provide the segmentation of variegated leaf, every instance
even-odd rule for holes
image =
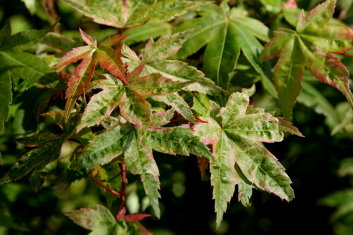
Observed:
[[[181,127],[175,127],[171,128],[166,128],[150,129],[145,132],[147,142],[151,148],[157,151],[169,154],[189,156],[191,154],[198,156],[202,156],[212,160],[213,157],[206,146],[200,142],[199,138],[193,135],[193,133],[191,130]]]
[[[110,87],[109,85],[105,86],[102,91],[92,96],[82,116],[80,123],[77,128],[77,131],[79,131],[85,127],[90,127],[98,124],[105,118],[107,118],[118,105],[120,101],[120,97],[121,97],[124,91],[124,87],[120,84],[113,82],[115,81],[111,81]]]
[[[127,170],[134,174],[140,175],[146,193],[149,198],[151,204],[157,217],[160,217],[160,212],[158,200],[160,196],[158,190],[160,189],[159,176],[159,172],[158,167],[154,159],[151,147],[146,144],[145,139],[141,138],[133,131],[129,143],[124,154],[124,158]]]
[[[71,163],[71,167],[75,169],[92,168],[108,163],[123,153],[129,141],[131,133],[134,130],[129,126],[118,126],[108,129],[99,134],[95,136],[90,140],[88,145],[84,148],[83,152]]]

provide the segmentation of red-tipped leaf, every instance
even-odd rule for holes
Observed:
[[[68,84],[68,88],[66,92],[66,98],[67,100],[65,108],[65,116],[66,122],[68,119],[71,111],[75,104],[75,103],[79,96],[83,94],[86,88],[90,82],[94,74],[95,69],[96,65],[95,54],[94,52],[85,57],[83,60],[77,67],[70,78]]]

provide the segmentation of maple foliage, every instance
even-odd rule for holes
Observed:
[[[317,6],[308,13],[300,12],[296,25],[295,30],[289,29],[279,29],[275,32],[275,36],[266,46],[261,55],[261,59],[265,60],[279,55],[279,59],[275,67],[274,76],[274,81],[279,97],[279,103],[283,113],[286,118],[291,118],[292,114],[292,109],[301,90],[301,83],[304,69],[308,69],[317,79],[334,87],[341,91],[345,96],[350,104],[353,105],[353,95],[350,90],[348,81],[349,73],[347,69],[333,53],[343,53],[352,49],[353,31],[351,28],[335,24],[330,22],[335,8],[336,0],[329,0]]]
[[[68,4],[97,23],[120,29],[120,33],[98,40],[79,28],[81,43],[76,44],[60,34],[36,32],[11,36],[8,24],[0,32],[0,60],[9,67],[24,63],[20,69],[6,68],[0,75],[0,116],[0,133],[4,129],[12,100],[12,81],[20,77],[26,81],[23,90],[36,86],[49,91],[41,106],[45,107],[62,96],[65,105],[39,109],[41,116],[45,121],[38,131],[19,138],[17,142],[29,149],[0,179],[0,184],[16,181],[28,175],[33,188],[38,190],[45,186],[45,167],[61,160],[66,143],[70,143],[74,146],[66,163],[67,171],[86,176],[114,197],[113,202],[121,202],[119,207],[97,205],[96,209],[84,208],[65,213],[70,219],[93,234],[126,234],[137,233],[150,234],[139,221],[153,215],[145,213],[127,213],[126,205],[128,179],[136,178],[143,189],[155,217],[162,216],[159,204],[161,183],[157,154],[190,157],[198,161],[202,178],[209,177],[213,195],[217,227],[221,224],[229,203],[237,191],[238,200],[245,206],[250,206],[253,189],[265,191],[287,201],[295,199],[292,182],[281,163],[266,147],[263,143],[281,142],[289,134],[303,137],[300,131],[291,123],[293,108],[298,98],[313,106],[320,104],[319,111],[337,120],[330,107],[316,90],[303,79],[305,69],[319,80],[340,90],[353,106],[353,96],[349,87],[349,72],[340,59],[352,48],[353,30],[332,20],[336,0],[327,0],[308,12],[298,11],[296,1],[287,1],[282,7],[291,9],[291,19],[283,9],[284,17],[288,23],[274,31],[239,6],[223,1],[219,4],[202,1],[149,0],[85,1],[65,0]],[[253,105],[252,98],[256,80],[272,100],[278,102],[282,118],[274,111],[267,112]],[[71,42],[69,47],[57,45],[55,57],[50,64],[52,69],[38,57],[25,51],[39,42],[48,46],[54,40],[64,45]],[[249,86],[234,85],[238,72],[250,70],[254,78]],[[165,35],[159,31],[138,36],[136,31],[150,31],[154,26],[170,30]],[[261,62],[278,57],[271,78],[270,63]],[[175,20],[176,27],[171,27],[166,21]],[[19,43],[6,43],[19,37]],[[316,96],[317,100],[310,100],[310,95]],[[37,67],[31,65],[39,60]],[[196,59],[201,53],[201,59]]]

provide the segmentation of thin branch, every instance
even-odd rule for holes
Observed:
[[[95,178],[93,175],[93,169],[90,173],[90,178],[97,184],[113,194],[117,196],[121,196],[121,193],[117,192],[114,190],[108,187],[97,180]],[[125,198],[125,195],[124,196]]]
[[[124,163],[119,163],[119,167],[121,168],[122,184],[122,188],[120,192],[121,198],[121,203],[119,209],[116,214],[116,219],[118,219],[124,216],[126,212],[125,204],[126,194],[125,195],[127,181],[126,174],[126,167]]]

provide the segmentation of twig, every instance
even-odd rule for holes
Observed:
[[[117,196],[121,196],[121,193],[117,192],[114,190],[106,186],[97,180],[95,178],[93,175],[93,169],[90,173],[90,178],[97,184],[113,194]]]

